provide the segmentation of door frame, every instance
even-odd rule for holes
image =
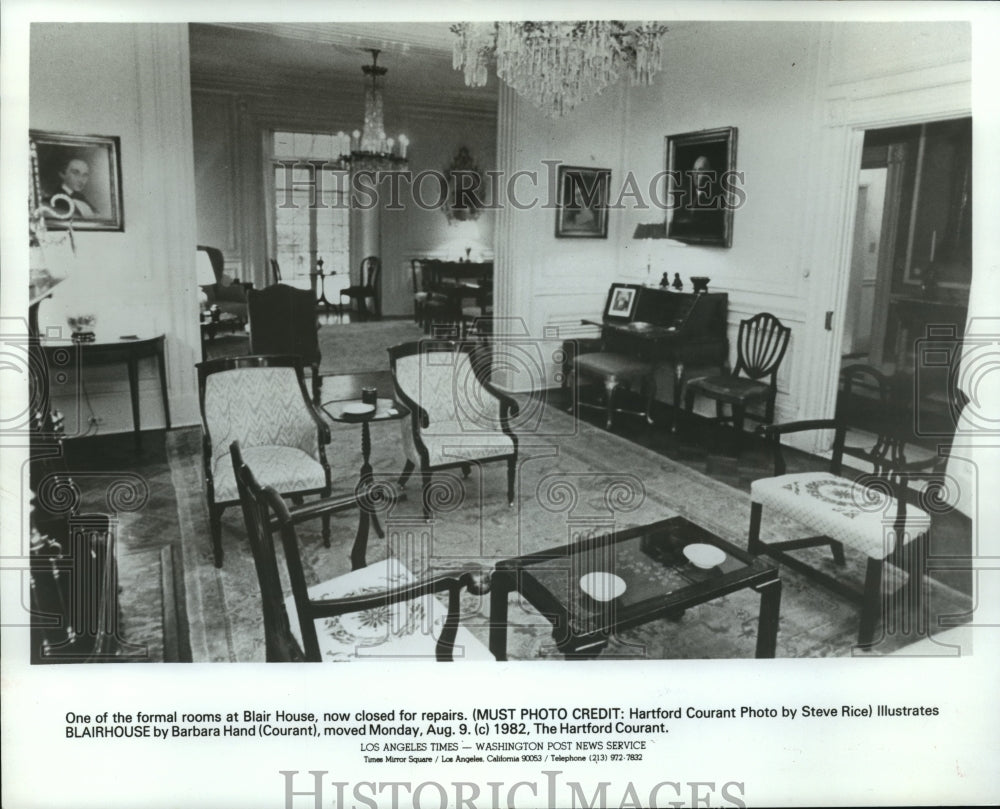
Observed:
[[[931,86],[918,85],[888,97],[854,85],[837,85],[826,100],[827,122],[823,129],[815,171],[823,175],[812,177],[818,192],[818,215],[814,218],[810,257],[812,267],[825,269],[811,286],[805,322],[813,324],[818,337],[807,342],[807,366],[806,391],[802,401],[802,418],[830,418],[835,414],[841,349],[843,343],[857,202],[858,176],[861,166],[864,137],[867,130],[967,117],[972,116],[971,65],[965,70],[952,69],[946,72],[951,79]],[[831,436],[816,435],[812,444],[800,448],[813,452],[826,450]],[[821,331],[827,313],[832,307],[831,331]]]

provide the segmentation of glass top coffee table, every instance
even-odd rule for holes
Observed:
[[[503,561],[496,565],[491,591],[490,648],[497,660],[506,660],[508,595],[517,591],[552,623],[555,644],[566,657],[595,657],[605,648],[611,635],[660,618],[677,616],[686,609],[745,588],[752,588],[761,595],[756,657],[774,657],[780,605],[781,584],[776,565],[736,547],[683,517],[674,518]]]

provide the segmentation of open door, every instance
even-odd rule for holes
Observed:
[[[862,363],[873,365],[894,378],[899,392],[900,418],[908,420],[918,441],[923,433],[948,431],[948,370],[925,361],[936,344],[947,349],[964,334],[972,272],[971,259],[971,117],[866,132],[860,171],[850,278],[841,364]]]

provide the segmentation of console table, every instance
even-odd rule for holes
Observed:
[[[41,347],[49,367],[66,365],[65,352],[78,352],[80,367],[123,363],[127,365],[135,442],[137,447],[141,449],[141,432],[138,381],[138,361],[145,358],[156,357],[166,428],[170,429],[171,425],[164,353],[165,335],[161,334],[150,338],[120,338],[108,341],[77,343],[69,340],[51,341],[41,340]]]

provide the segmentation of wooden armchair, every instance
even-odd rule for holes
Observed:
[[[306,393],[299,358],[292,356],[250,356],[215,359],[197,364],[200,406],[203,425],[203,450],[209,512],[215,565],[222,567],[221,515],[226,508],[239,502],[238,493],[229,456],[229,446],[235,439],[241,443],[246,458],[261,470],[261,480],[286,495],[299,499],[308,494],[329,495],[331,488],[331,474],[324,448],[330,441],[330,430]],[[329,544],[328,518],[323,531],[324,541]]]
[[[751,486],[751,513],[748,548],[754,554],[764,553],[851,600],[859,602],[862,608],[858,636],[859,645],[868,646],[873,642],[883,600],[883,577],[886,561],[903,567],[908,574],[907,587],[919,603],[930,521],[929,513],[917,505],[922,496],[909,485],[913,481],[930,479],[943,472],[944,459],[935,457],[922,462],[906,463],[904,441],[888,417],[872,422],[882,425],[871,447],[845,445],[846,424],[842,413],[860,389],[871,391],[866,407],[873,409],[891,407],[888,387],[891,382],[878,371],[867,366],[851,366],[842,373],[843,386],[837,418],[760,426],[759,431],[774,447],[775,476],[754,481]],[[834,444],[829,471],[787,474],[780,441],[782,436],[808,430],[834,430]],[[845,566],[845,548],[868,558],[862,590],[788,552],[820,546],[830,547],[835,566]],[[763,508],[789,517],[818,534],[807,538],[776,542],[760,532]],[[843,469],[844,455],[872,464],[872,472],[856,473]]]
[[[433,471],[460,466],[465,475],[469,474],[472,463],[507,461],[507,498],[510,505],[514,502],[518,444],[516,435],[510,430],[510,419],[517,416],[519,408],[512,398],[493,387],[485,378],[485,369],[489,367],[488,351],[480,344],[439,341],[429,339],[389,347],[390,366],[397,398],[411,411],[411,418],[402,422],[403,441],[406,460],[399,482],[400,487],[405,484],[415,468],[419,467],[423,483],[423,506],[426,519],[431,517],[428,492]]]
[[[237,441],[229,447],[237,487],[261,590],[267,662],[331,662],[368,659],[433,659],[450,662],[457,653],[465,659],[493,660],[487,649],[466,629],[459,626],[460,598],[463,588],[479,596],[489,591],[489,577],[477,568],[469,567],[415,578],[399,559],[390,558],[311,586],[307,582],[299,547],[298,526],[346,505],[347,499],[332,499],[291,510],[273,487],[261,485],[244,460]],[[274,546],[273,531],[280,535],[292,595],[284,597]],[[435,595],[447,592],[447,610]]]

